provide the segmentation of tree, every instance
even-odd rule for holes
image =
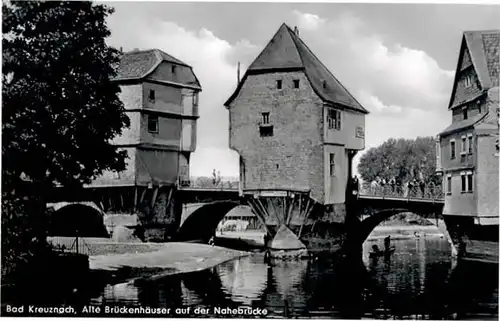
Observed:
[[[366,185],[378,178],[388,181],[394,177],[403,183],[413,179],[418,179],[423,178],[425,182],[429,183],[432,181],[436,186],[442,183],[435,173],[436,165],[436,150],[434,137],[419,137],[414,140],[410,139],[395,139],[391,138],[379,146],[368,150],[365,154],[361,156],[358,166],[358,172]]]
[[[20,199],[20,188],[28,186],[28,202],[36,202],[29,213],[19,211],[11,206],[9,211],[2,209],[2,228],[14,221],[16,215],[29,215],[24,224],[29,232],[36,226],[39,233],[43,232],[45,204],[45,192],[57,184],[70,188],[78,189],[106,170],[125,170],[126,151],[117,151],[109,142],[130,124],[118,95],[120,88],[112,79],[116,74],[116,67],[119,61],[119,51],[106,45],[105,40],[110,34],[105,18],[114,11],[109,7],[88,2],[73,1],[63,2],[44,1],[18,2],[3,4],[3,78],[2,135],[3,139],[2,154],[2,199],[13,204]],[[4,230],[2,240],[7,236],[18,237]]]

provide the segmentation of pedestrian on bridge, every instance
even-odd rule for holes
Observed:
[[[424,180],[422,178],[419,183],[420,185],[420,187],[422,198],[425,198],[425,185],[426,185]]]
[[[394,177],[392,177],[389,182],[389,184],[391,188],[392,194],[394,194],[395,193],[396,181]]]
[[[352,181],[352,192],[357,198],[359,194],[359,181],[356,175],[355,175]]]

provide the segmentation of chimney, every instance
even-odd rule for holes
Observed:
[[[299,30],[297,26],[295,26],[294,28],[294,32],[298,37],[299,35]]]
[[[123,47],[120,47],[119,50],[122,54],[123,52]]]
[[[239,86],[240,80],[240,62],[238,62],[237,71],[237,83]]]

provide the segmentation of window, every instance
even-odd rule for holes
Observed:
[[[465,172],[461,172],[461,191],[462,193],[471,192],[473,191],[473,173],[472,171],[469,171]]]
[[[470,87],[472,84],[472,77],[471,75],[467,75],[465,78],[464,83],[466,88]]]
[[[172,65],[171,68],[172,75],[173,74],[177,73],[176,72],[176,65]]]
[[[282,89],[282,80],[277,80],[276,83],[277,89]]]
[[[194,93],[193,96],[193,106],[198,106],[198,93]]]
[[[153,133],[158,133],[159,131],[159,123],[158,116],[152,115],[148,115],[148,132]]]
[[[450,174],[448,174],[447,177],[447,194],[450,194],[451,196],[452,190],[452,178]]]
[[[473,173],[471,172],[467,172],[466,177],[467,175],[467,190],[468,192],[472,192],[473,190]]]
[[[328,123],[328,127],[329,129],[333,129],[340,130],[341,128],[341,115],[340,111],[330,108],[328,108],[328,113],[327,117]]]
[[[269,114],[271,113],[267,112],[263,112],[262,115],[262,124],[269,124]]]
[[[149,93],[148,99],[154,101],[155,99],[155,92],[154,90],[150,90]]]
[[[461,154],[465,154],[467,149],[466,148],[467,141],[466,136],[462,136],[461,139],[462,143]]]
[[[262,126],[261,124],[260,129],[260,136],[263,137],[268,137],[273,136],[273,127],[272,125]]]
[[[463,116],[463,120],[467,120],[468,118],[468,112],[467,108],[464,108],[462,111]]]
[[[452,140],[450,142],[450,149],[451,153],[450,157],[451,159],[455,159],[456,157],[455,142],[456,141]]]
[[[471,154],[472,154],[472,150],[473,138],[472,134],[469,134],[468,137],[468,153]]]
[[[330,167],[330,172],[329,172],[331,177],[334,177],[335,175],[335,154],[330,153],[329,155],[330,157],[330,163],[329,161]]]
[[[295,89],[299,88],[299,81],[300,80],[296,79],[294,81],[293,79],[294,87],[295,88],[297,88]]]

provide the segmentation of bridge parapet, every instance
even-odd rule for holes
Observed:
[[[420,186],[410,189],[399,186],[394,186],[386,185],[384,186],[379,186],[371,187],[364,189],[360,190],[360,196],[369,196],[401,198],[413,199],[417,199],[432,200],[441,201],[445,198],[441,187],[429,186],[427,185],[422,188]]]

